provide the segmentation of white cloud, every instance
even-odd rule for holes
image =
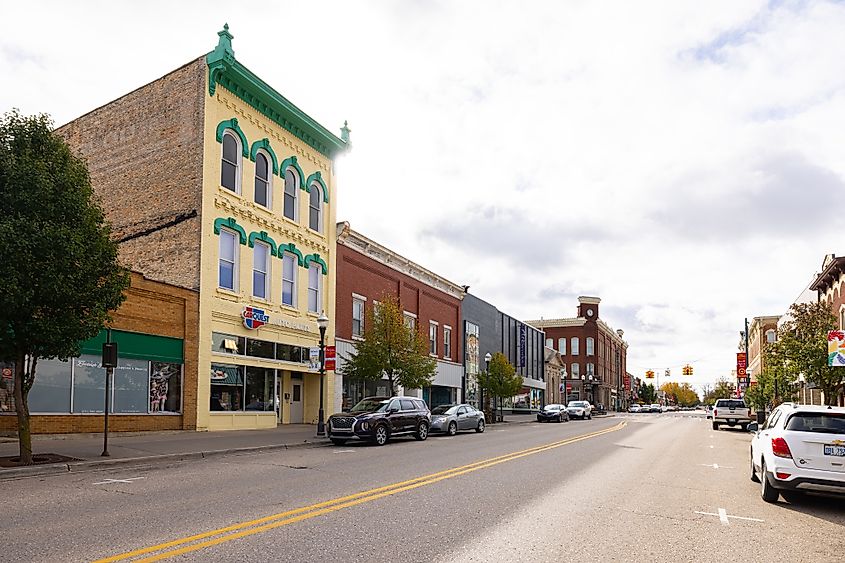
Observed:
[[[565,317],[574,311],[573,295],[600,294],[606,319],[630,340],[629,363],[634,373],[696,361],[696,382],[729,374],[743,317],[783,312],[817,268],[824,253],[837,252],[843,224],[837,213],[845,169],[840,140],[845,111],[841,65],[845,51],[845,7],[836,2],[698,2],[307,2],[265,7],[227,2],[148,2],[144,4],[35,2],[5,6],[7,24],[0,45],[0,71],[13,85],[0,91],[0,107],[51,113],[60,124],[135,88],[212,49],[224,19],[230,24],[237,58],[332,131],[349,119],[354,148],[338,165],[340,220],[449,278],[517,317]]]

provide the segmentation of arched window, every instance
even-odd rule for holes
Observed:
[[[567,339],[564,337],[558,339],[558,350],[562,355],[566,355],[567,353]]]
[[[766,331],[766,342],[768,343],[772,343],[776,341],[776,331],[772,329],[770,329]]]
[[[255,185],[254,202],[266,208],[270,208],[272,195],[271,188],[271,184],[270,163],[268,157],[262,152],[257,152],[255,159]]]
[[[545,347],[549,348],[553,348],[553,339],[549,338],[545,340]]]
[[[309,227],[313,230],[320,232],[322,224],[322,194],[319,185],[315,183],[311,185],[310,189],[309,208]]]
[[[590,337],[586,337],[586,355],[590,356],[594,355],[595,351],[594,350],[594,338]]]
[[[296,221],[297,193],[299,180],[296,172],[293,168],[289,168],[285,171],[284,178],[284,208],[283,212],[285,217],[292,220]]]
[[[228,130],[223,134],[221,168],[221,185],[225,188],[230,190],[236,193],[240,193],[240,173],[241,151],[240,142],[236,136]]]
[[[572,337],[571,340],[571,355],[575,356],[580,354],[580,341],[579,337]]]

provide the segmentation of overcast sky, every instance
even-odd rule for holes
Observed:
[[[845,4],[829,1],[545,2],[435,1],[147,2],[5,2],[0,44],[0,111],[47,112],[59,125],[128,92],[213,49],[224,21],[229,23],[237,59],[336,134],[348,119],[354,148],[338,162],[338,220],[457,283],[506,312],[524,319],[574,316],[578,295],[601,296],[603,320],[626,333],[629,372],[641,377],[646,369],[672,369],[673,379],[702,384],[730,374],[744,317],[783,313],[813,277],[826,253],[845,254],[845,227],[839,207],[845,198]],[[685,362],[696,367],[693,378],[679,376]]]

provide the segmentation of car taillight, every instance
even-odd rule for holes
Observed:
[[[714,408],[713,415],[714,417],[717,416],[718,411],[715,409]]]
[[[779,479],[784,480],[789,478],[791,474],[783,472],[776,472],[775,474],[777,479]]]
[[[786,458],[792,458],[792,455],[787,443],[782,437],[772,438],[772,450],[774,455],[779,457]]]

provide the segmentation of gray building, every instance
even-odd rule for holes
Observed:
[[[500,311],[494,306],[468,293],[461,302],[464,360],[464,395],[468,403],[480,407],[483,396],[478,388],[476,375],[486,369],[484,357],[488,354],[503,353],[523,379],[523,387],[520,393],[504,400],[504,408],[516,412],[527,412],[541,408],[545,404],[544,347],[544,332]]]

